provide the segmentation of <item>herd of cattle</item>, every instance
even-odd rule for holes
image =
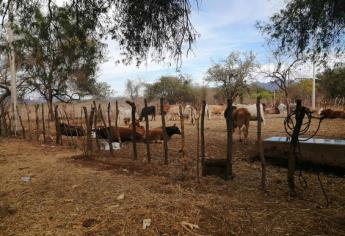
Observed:
[[[95,137],[102,139],[110,139],[114,142],[124,142],[133,140],[131,120],[131,115],[132,111],[129,109],[119,109],[119,119],[122,120],[126,127],[118,127],[117,131],[114,127],[95,127],[92,129]],[[248,136],[249,125],[251,120],[257,120],[257,109],[256,104],[245,105],[243,104],[237,104],[233,106],[232,118],[234,130],[238,127],[240,141],[242,141],[242,132],[246,143]],[[155,120],[156,114],[156,106],[149,106],[142,109],[140,114],[136,114],[136,119],[135,124],[136,128],[135,139],[139,142],[150,142],[163,140],[163,131],[162,127],[154,128],[150,129],[147,134],[145,128],[140,124],[146,116],[151,116],[151,120]],[[190,105],[186,105],[182,110],[182,114],[180,114],[179,105],[164,105],[163,110],[168,120],[179,120],[182,115],[186,120],[195,118],[196,113],[197,111]],[[223,116],[227,119],[228,113],[225,105],[206,105],[205,110],[205,114],[210,121],[213,116]],[[76,126],[60,123],[60,131],[62,135],[71,136],[84,136],[86,132],[81,126]],[[260,118],[265,126],[264,114],[284,114],[287,109],[286,105],[280,103],[277,107],[267,108],[264,104],[260,104]],[[322,109],[318,112],[321,117],[330,119],[339,118],[345,119],[345,111],[337,111],[330,109]],[[174,134],[181,134],[180,129],[175,125],[166,127],[166,132],[169,140]],[[295,109],[294,104],[290,106],[291,111]]]

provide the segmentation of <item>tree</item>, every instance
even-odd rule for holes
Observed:
[[[80,99],[80,97],[95,94],[97,85],[96,76],[98,63],[103,60],[103,45],[92,33],[95,29],[96,25],[86,22],[77,24],[73,19],[74,12],[70,12],[68,7],[59,7],[55,6],[50,9],[50,14],[44,14],[38,6],[34,12],[31,22],[24,27],[18,27],[18,31],[23,35],[22,46],[26,59],[23,61],[22,68],[25,74],[25,84],[30,87],[32,92],[37,92],[47,101],[51,118],[53,114],[53,108],[52,104],[54,98],[64,102]]]
[[[255,59],[255,55],[251,52],[245,53],[236,52],[232,52],[226,59],[223,64],[216,64],[207,70],[207,74],[205,79],[207,82],[214,83],[219,86],[223,95],[227,98],[232,97],[233,100],[240,95],[243,95],[247,87],[246,80],[250,78],[251,74],[256,67]]]
[[[271,78],[271,82],[277,85],[282,92],[284,93],[285,101],[286,105],[289,110],[289,87],[293,81],[293,73],[295,72],[296,68],[302,60],[298,58],[283,58],[281,55],[273,53],[274,57],[274,66],[273,70],[271,70],[261,71],[263,72],[265,76]]]
[[[171,104],[185,102],[193,102],[195,99],[195,94],[196,96],[195,90],[196,88],[191,84],[192,80],[189,78],[182,77],[166,76],[162,76],[158,81],[152,84],[147,84],[145,91],[145,97],[149,100],[155,99],[163,97]]]
[[[338,65],[337,65],[333,68],[329,68],[320,74],[317,75],[318,79],[319,79],[319,83],[321,90],[325,93],[326,97],[331,98],[341,97],[345,97],[345,66],[344,64],[340,64]]]
[[[114,39],[119,43],[122,57],[117,61],[127,64],[135,61],[138,65],[149,58],[157,60],[173,59],[180,65],[183,53],[191,50],[192,44],[196,39],[197,33],[190,21],[191,4],[190,0],[179,0],[151,1],[133,0],[129,1],[115,0],[97,0],[93,1],[71,0],[65,1],[69,11],[74,12],[72,21],[76,22],[77,25],[85,23],[95,25],[96,29],[92,31],[102,37],[109,36]],[[3,0],[0,9],[3,24],[8,16],[9,2],[13,3],[17,18],[21,25],[30,25],[35,8],[39,1],[8,0]],[[44,12],[48,12],[48,16],[52,17],[54,8],[61,0],[42,0],[42,8]],[[199,0],[195,0],[196,6]]]
[[[277,51],[288,53],[292,52],[297,55],[305,53],[310,54],[314,60],[319,57],[324,60],[326,56],[334,52],[344,52],[345,48],[344,40],[345,32],[345,0],[289,0],[285,8],[276,13],[270,18],[270,22],[266,23],[257,23],[257,27],[262,33],[267,35],[272,42],[277,43]]]
[[[144,85],[142,81],[140,79],[135,81],[136,80],[132,80],[128,79],[126,82],[126,91],[125,91],[128,96],[129,96],[132,101],[137,101],[137,100],[139,96],[140,92]]]

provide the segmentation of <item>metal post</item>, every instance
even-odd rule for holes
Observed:
[[[315,105],[316,97],[314,96],[316,96],[315,92],[316,94],[315,82],[316,84],[315,77],[315,64],[313,61],[313,73],[312,78],[313,76],[312,81],[312,109],[315,110]]]

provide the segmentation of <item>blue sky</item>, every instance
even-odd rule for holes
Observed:
[[[201,35],[193,47],[193,52],[188,57],[184,57],[180,73],[189,74],[196,83],[202,84],[205,73],[210,66],[224,59],[233,51],[247,51],[251,50],[256,53],[259,63],[267,63],[268,52],[265,47],[265,43],[263,38],[255,27],[256,21],[268,20],[271,15],[276,12],[284,6],[284,0],[201,0],[199,9],[193,9],[191,19],[194,26]],[[159,64],[150,62],[142,65],[138,68],[134,65],[127,66],[114,64],[119,55],[119,51],[115,41],[107,41],[108,45],[108,54],[109,60],[100,66],[98,80],[107,82],[116,91],[115,95],[124,95],[124,90],[126,79],[141,79],[146,82],[153,82],[163,75],[177,75],[176,68],[174,64],[170,66],[166,63]]]

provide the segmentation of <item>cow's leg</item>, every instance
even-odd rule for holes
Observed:
[[[239,133],[239,141],[242,142],[242,136],[241,138],[242,131],[242,127],[238,127]]]
[[[248,125],[244,125],[243,127],[244,137],[244,143],[247,143],[248,137],[249,123]]]

